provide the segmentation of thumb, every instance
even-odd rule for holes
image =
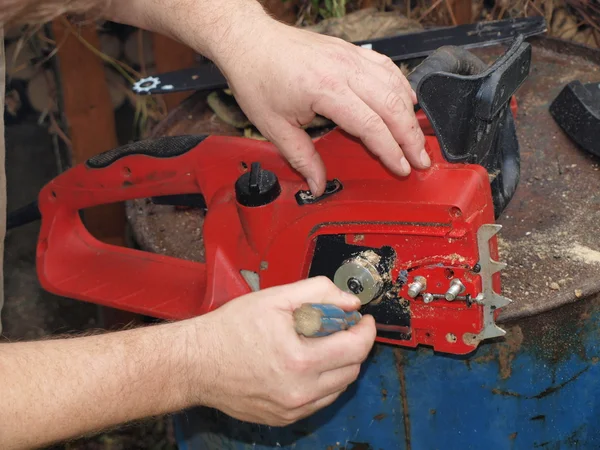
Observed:
[[[305,177],[311,191],[315,197],[322,195],[325,189],[326,179],[326,172],[324,164],[320,156],[316,151],[311,137],[304,130],[294,126],[283,120],[278,126],[274,127],[278,132],[269,137],[270,139],[289,162],[292,167]]]

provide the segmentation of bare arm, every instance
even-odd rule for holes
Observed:
[[[224,63],[225,58],[234,52],[234,46],[249,39],[257,39],[256,35],[261,23],[268,24],[274,21],[256,0],[131,0],[127,1],[113,1],[104,15],[110,20],[163,34],[186,44],[218,64]],[[254,36],[244,36],[251,27],[255,30]]]
[[[190,372],[190,348],[202,349],[196,343],[191,347],[190,340],[196,338],[190,322],[177,323],[93,336],[0,345],[0,447],[4,449],[31,448],[105,429],[125,422],[178,410],[189,406],[190,397],[188,393]]]
[[[292,312],[304,302],[328,302],[349,310],[359,307],[356,297],[341,292],[328,279],[314,278],[289,285],[267,289],[241,297],[206,315],[184,321],[94,336],[31,342],[0,344],[0,448],[7,450],[33,448],[95,432],[134,420],[177,411],[197,404],[213,407],[242,420],[271,425],[284,425],[297,421],[332,403],[355,379],[374,342],[375,328],[372,317],[367,316],[354,328],[324,338],[308,339],[298,336],[294,330]]]

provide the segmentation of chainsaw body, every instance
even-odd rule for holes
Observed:
[[[302,176],[295,172],[272,144],[238,137],[208,136],[177,136],[138,142],[95,157],[67,171],[46,185],[39,196],[42,225],[37,251],[38,275],[43,288],[55,294],[165,319],[183,319],[210,312],[230,300],[256,290],[289,283],[315,276],[324,276],[361,299],[361,313],[373,315],[378,327],[377,341],[410,347],[424,344],[444,353],[465,354],[474,350],[482,340],[504,334],[494,323],[499,309],[510,301],[499,295],[501,289],[496,238],[495,209],[490,172],[483,164],[448,161],[440,135],[426,136],[426,148],[433,162],[431,170],[415,171],[402,180],[388,171],[358,140],[337,129],[316,140],[315,145],[327,168],[328,182],[325,194],[315,199]],[[201,194],[207,210],[203,227],[205,264],[102,243],[89,234],[80,218],[80,210],[102,204],[184,194]],[[506,83],[492,97],[481,99],[481,89],[470,94],[480,102],[492,102],[498,110],[488,122],[488,132],[500,130],[510,114],[510,97],[520,82]],[[519,41],[504,58],[528,58],[528,46]],[[485,80],[511,65],[499,60]],[[436,131],[432,105],[421,104]],[[428,77],[421,81],[419,91],[434,79]],[[493,149],[477,149],[487,159]],[[499,142],[495,133],[488,142]]]

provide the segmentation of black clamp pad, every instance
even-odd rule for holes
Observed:
[[[600,82],[596,83],[583,84],[579,81],[575,80],[566,85],[550,106],[549,111],[552,116],[565,133],[582,148],[590,153],[600,157]]]
[[[439,141],[444,158],[449,162],[478,164],[484,167],[490,175],[496,218],[503,211],[515,192],[519,179],[520,165],[519,146],[513,117],[510,111],[510,99],[523,83],[529,74],[531,59],[531,45],[525,42],[523,36],[519,36],[503,56],[483,72],[473,75],[462,75],[444,72],[433,72],[422,78],[417,87],[417,93],[420,105],[429,119]]]

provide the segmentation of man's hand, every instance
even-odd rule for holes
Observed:
[[[236,33],[232,33],[236,40],[221,54],[217,54],[216,58],[239,104],[250,119],[265,136],[277,146],[295,169],[305,176],[311,190],[317,195],[323,194],[326,180],[326,169],[309,136],[301,127],[310,123],[317,114],[327,117],[347,132],[362,140],[366,147],[397,175],[404,176],[410,174],[411,166],[424,169],[430,166],[430,159],[424,148],[424,136],[417,122],[414,111],[416,96],[402,72],[388,57],[341,40],[284,25],[274,21],[258,19],[244,23],[243,27],[250,27],[245,38]]]
[[[367,148],[393,172],[401,176],[408,175],[412,167],[422,169],[430,167],[430,160],[424,148],[424,137],[414,114],[415,94],[399,68],[387,57],[339,39],[307,31],[280,23],[267,15],[258,2],[250,0],[165,0],[161,1],[131,0],[127,2],[113,2],[111,19],[160,32],[178,39],[214,61],[225,75],[239,104],[253,124],[278,147],[294,168],[306,178],[311,190],[317,196],[324,192],[327,171],[309,136],[302,128],[318,114],[327,117],[347,132],[361,139]]]
[[[192,386],[205,386],[198,394],[201,402],[242,420],[275,426],[285,425],[303,418],[332,403],[358,376],[361,364],[367,356],[374,342],[376,332],[373,318],[365,315],[357,325],[346,331],[341,331],[327,337],[307,338],[297,335],[294,329],[292,312],[306,302],[334,304],[348,311],[356,309],[360,304],[356,297],[341,291],[327,278],[313,278],[292,284],[263,290],[231,301],[213,312],[197,319],[198,345],[205,348],[199,352],[198,370],[191,373],[196,373],[199,379],[196,384],[192,378]],[[207,352],[212,363],[210,370],[205,369]]]
[[[199,405],[214,407],[234,417],[261,424],[280,425],[289,424],[309,415],[333,402],[355,379],[374,342],[375,326],[372,316],[366,316],[352,328],[326,337],[306,338],[298,336],[294,329],[292,311],[305,302],[334,304],[346,310],[356,309],[359,305],[355,297],[341,292],[326,278],[313,278],[292,284],[263,290],[237,299],[206,315],[182,321],[99,335],[74,338],[0,344],[0,396],[3,406],[0,410],[0,449],[35,448],[142,418],[168,413]]]

